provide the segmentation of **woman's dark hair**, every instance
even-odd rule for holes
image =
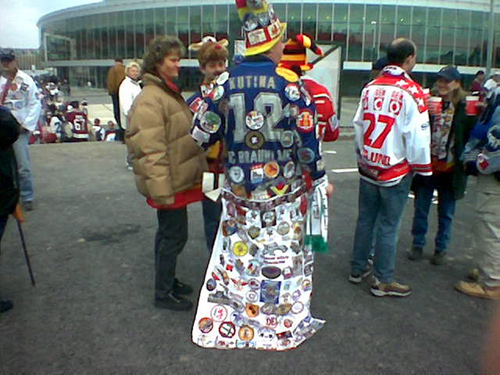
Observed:
[[[416,51],[415,44],[410,40],[403,38],[398,38],[391,42],[387,49],[387,54],[388,64],[402,65],[409,56],[415,55]]]
[[[167,55],[174,53],[178,53],[179,57],[183,56],[185,52],[185,48],[181,41],[178,38],[170,36],[159,36],[151,41],[148,46],[145,54],[143,59],[142,70],[142,74],[149,73],[157,76],[157,65],[161,63]]]

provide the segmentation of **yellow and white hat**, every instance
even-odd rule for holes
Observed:
[[[264,0],[235,0],[236,2],[239,18],[243,23],[243,27],[245,34],[246,48],[245,55],[250,56],[260,54],[270,50],[276,43],[282,39],[286,28],[286,23],[280,22],[271,4]]]

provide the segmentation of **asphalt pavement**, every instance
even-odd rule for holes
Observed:
[[[464,277],[473,264],[474,253],[471,240],[475,195],[475,181],[471,178],[466,198],[458,203],[448,263],[439,267],[429,264],[428,259],[414,264],[404,257],[411,244],[410,226],[413,209],[409,199],[402,223],[397,264],[397,278],[412,285],[414,291],[410,297],[402,299],[377,298],[370,295],[368,282],[353,286],[347,280],[357,209],[358,178],[351,139],[325,145],[327,168],[336,188],[330,207],[329,253],[316,255],[312,309],[314,316],[327,320],[325,327],[294,351],[283,352],[201,349],[190,341],[194,311],[180,313],[156,309],[153,305],[153,240],[156,227],[155,212],[136,191],[133,176],[125,167],[125,146],[118,143],[105,143],[33,145],[30,149],[36,188],[36,209],[26,214],[24,229],[37,283],[36,288],[31,287],[15,223],[11,219],[4,236],[0,261],[0,296],[14,300],[14,309],[0,316],[0,374],[58,375],[77,374],[243,374],[425,375],[458,375],[479,374],[479,361],[489,318],[493,308],[492,302],[470,298],[453,290],[453,284]],[[189,209],[189,241],[178,262],[178,277],[200,290],[209,256],[203,236],[201,204],[193,204]],[[426,256],[432,253],[432,238],[436,229],[436,212],[432,211]]]

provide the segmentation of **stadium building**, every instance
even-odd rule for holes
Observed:
[[[418,79],[425,82],[444,65],[455,64],[463,74],[471,75],[486,66],[489,29],[490,0],[460,0],[456,1],[398,0],[365,1],[357,0],[333,1],[324,0],[273,0],[272,3],[281,21],[288,22],[288,33],[306,33],[315,39],[319,44],[340,46],[342,53],[341,95],[357,95],[363,82],[368,80],[372,62],[384,55],[388,43],[396,37],[406,37],[412,39],[418,46],[418,63],[415,70]],[[72,85],[85,85],[89,82],[96,87],[105,87],[107,70],[113,63],[114,58],[132,59],[141,58],[149,41],[159,34],[175,35],[187,46],[207,35],[230,39],[231,52],[236,40],[242,40],[243,36],[234,1],[222,0],[105,0],[98,3],[64,9],[44,16],[38,21],[43,56],[47,67],[56,67],[61,78],[68,78]],[[183,61],[182,84],[186,89],[193,89],[199,82],[197,59],[189,54]],[[500,23],[495,23],[493,59],[493,67],[500,67]],[[495,7],[495,13],[500,13],[500,7]]]

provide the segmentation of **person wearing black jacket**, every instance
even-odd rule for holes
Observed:
[[[21,127],[19,123],[6,107],[0,106],[0,245],[9,214],[13,213],[19,200],[19,187],[17,167],[13,144],[18,138],[20,133]],[[0,313],[10,310],[13,306],[12,301],[6,300],[0,300]]]

